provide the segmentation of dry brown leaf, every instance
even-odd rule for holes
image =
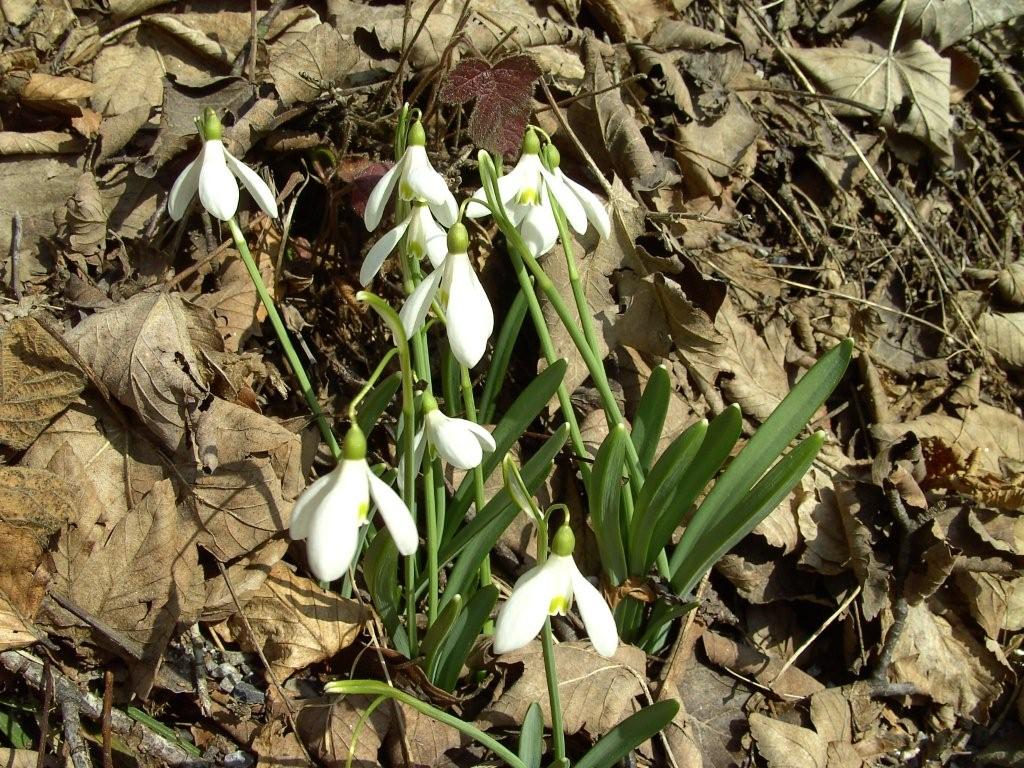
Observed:
[[[90,316],[68,334],[68,340],[119,401],[134,410],[150,430],[175,454],[184,447],[187,411],[206,397],[204,367],[200,361],[201,350],[205,348],[220,349],[222,342],[207,311],[186,302],[175,294],[154,291],[137,294],[124,303]]]
[[[296,717],[297,725],[300,736],[313,757],[324,765],[345,766],[351,755],[353,768],[379,768],[378,752],[393,721],[392,708],[389,704],[377,705],[369,715],[365,715],[375,698],[368,696],[353,695],[337,697],[325,697],[308,701]]]
[[[731,671],[754,678],[763,685],[770,687],[779,695],[805,697],[824,689],[824,686],[812,677],[795,666],[791,666],[779,677],[784,661],[769,657],[750,646],[739,643],[706,629],[702,636],[703,646],[710,662]]]
[[[1005,313],[987,312],[978,317],[977,328],[979,337],[1003,366],[1015,370],[1024,368],[1024,312]]]
[[[937,703],[950,705],[956,713],[979,723],[986,721],[991,705],[1002,692],[1002,683],[1007,673],[993,653],[974,638],[966,628],[934,598],[909,606],[905,626],[895,646],[892,665],[888,672],[890,680],[911,683]],[[892,619],[886,612],[883,616],[883,630],[887,632]]]
[[[965,596],[970,612],[989,638],[999,639],[1001,631],[1016,631],[1024,622],[1024,576],[1013,580],[1007,580],[991,573],[964,571],[957,571],[955,578],[956,583]]]
[[[886,49],[862,39],[851,39],[841,48],[784,49],[804,70],[830,94],[866,105],[870,110],[863,110],[851,105],[833,104],[830,108],[838,114],[860,117],[878,114],[882,125],[915,137],[947,158],[951,156],[950,133],[950,60],[942,57],[925,41],[915,40],[896,50],[891,57]]]
[[[140,45],[116,44],[103,49],[95,60],[93,78],[95,89],[91,99],[91,107],[106,117],[123,114],[141,107],[159,107],[163,99],[163,66],[159,55],[154,49]]]
[[[284,539],[271,539],[235,561],[225,569],[231,584],[230,590],[222,574],[207,580],[205,606],[201,621],[210,623],[224,620],[238,612],[238,605],[245,606],[251,596],[260,589],[275,564],[281,560],[288,548],[289,542]]]
[[[92,83],[74,77],[49,75],[44,73],[34,72],[20,94],[21,99],[34,107],[41,109],[76,114],[80,112],[77,102],[91,97],[94,87]]]
[[[974,36],[987,29],[1001,24],[1024,14],[1024,2],[1020,0],[943,0],[939,4],[933,0],[882,0],[873,11],[873,16],[883,23],[889,34],[898,17],[901,21],[900,37],[912,38],[921,37],[935,45],[938,50],[942,50],[960,41]]]
[[[271,76],[283,103],[288,107],[297,102],[308,102],[318,96],[320,92],[335,84],[352,69],[359,57],[358,49],[352,41],[345,41],[331,24],[320,24],[309,33],[294,42],[272,59],[270,67]]]
[[[0,131],[0,156],[19,155],[41,155],[80,152],[85,146],[84,140],[68,132],[54,131],[43,131],[28,133],[12,131]]]
[[[20,611],[16,610],[4,593],[0,590],[0,651],[24,647],[35,643],[37,639],[31,628]]]
[[[85,379],[67,352],[37,321],[30,317],[16,319],[10,323],[0,341],[0,442],[19,450],[27,449],[51,421],[76,399],[85,386]]]
[[[760,753],[772,768],[800,768],[804,766],[826,768],[861,768],[867,759],[875,756],[877,751],[873,742],[853,743],[853,720],[848,692],[842,689],[830,689],[817,692],[811,697],[810,714],[813,730],[755,713],[750,716],[750,727]]]
[[[759,713],[753,713],[749,719],[751,732],[757,744],[759,753],[768,763],[771,768],[828,768],[827,743],[812,730],[768,717]]]
[[[28,22],[36,10],[37,0],[3,0],[0,4],[0,18],[6,23],[11,25],[20,27]]]
[[[760,124],[751,117],[747,108],[739,98],[732,96],[724,112],[705,122],[692,121],[678,125],[675,157],[680,166],[689,197],[719,196],[728,180],[733,175],[747,176],[753,172],[760,129]]]
[[[65,224],[68,239],[75,252],[84,255],[90,255],[101,251],[105,245],[107,232],[107,212],[104,208],[102,196],[95,177],[92,173],[84,173],[79,179],[74,195],[67,201],[67,213]]]
[[[72,600],[80,609],[120,632],[144,648],[147,656],[158,657],[178,622],[193,622],[202,606],[203,588],[195,541],[196,532],[193,524],[177,510],[171,481],[159,481],[111,530],[108,537],[98,542],[91,541],[73,527],[68,530],[53,553],[53,575],[49,588]]]
[[[676,719],[665,731],[678,761],[682,754],[697,752],[698,760],[680,764],[682,768],[729,768],[742,763],[748,750],[741,742],[747,731],[744,710],[754,691],[742,681],[712,668],[695,658],[682,675],[674,681],[685,715]]]
[[[10,610],[15,612],[25,623],[33,620],[43,596],[46,583],[45,574],[38,570],[52,537],[64,524],[73,519],[75,493],[73,487],[57,476],[47,470],[7,467],[1,467],[0,472],[0,549],[4,554],[0,572],[0,594],[7,598]]]
[[[635,698],[644,692],[646,656],[640,649],[622,644],[612,659],[601,657],[587,642],[570,642],[555,645],[555,655],[565,732],[570,735],[582,730],[592,735],[603,735],[635,711]],[[502,655],[501,665],[524,665],[523,674],[488,707],[481,713],[480,720],[490,726],[515,727],[522,723],[528,708],[532,702],[540,703],[545,723],[550,726],[550,706],[547,700],[545,675],[540,642],[533,642],[522,650]]]
[[[110,11],[115,21],[121,22],[141,15],[155,7],[173,2],[170,0],[109,0]]]
[[[430,768],[456,768],[464,763],[452,760],[448,753],[459,748],[463,744],[459,732],[414,709],[403,703],[398,703],[402,719],[402,730],[396,727],[390,730],[385,748],[391,759],[390,765],[432,766]],[[405,750],[408,746],[408,758]]]
[[[240,616],[231,617],[227,623],[231,640],[237,640],[249,651],[261,649],[278,681],[282,681],[295,672],[315,663],[329,659],[341,650],[352,644],[361,631],[367,615],[357,601],[344,598],[322,589],[313,581],[297,574],[283,563],[277,563],[260,589],[252,595],[243,610],[249,626]]]
[[[285,718],[281,717],[272,720],[258,730],[250,746],[251,751],[257,758],[257,768],[304,768],[311,765],[296,734],[288,724]]]

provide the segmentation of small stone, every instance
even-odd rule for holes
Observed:
[[[236,698],[247,704],[263,704],[265,701],[265,694],[250,683],[240,681],[233,687],[232,695]]]
[[[226,768],[247,768],[255,763],[252,756],[240,750],[238,750],[227,754],[222,758],[222,765]]]
[[[236,687],[236,683],[231,677],[225,677],[220,681],[219,686],[220,690],[230,694]]]

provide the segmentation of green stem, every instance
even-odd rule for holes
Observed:
[[[428,586],[428,626],[432,626],[437,617],[438,603],[438,558],[439,538],[437,532],[437,517],[433,463],[427,456],[422,469],[424,492],[424,507],[426,523]]]
[[[304,368],[297,354],[272,298],[267,290],[262,277],[249,249],[244,236],[235,219],[231,218],[228,223],[232,238],[267,313],[268,317],[282,347],[288,362],[311,411],[315,417],[323,437],[336,460],[341,460],[341,451],[339,445],[327,419],[323,413]]]
[[[550,617],[546,617],[542,633],[542,646],[549,701],[551,712],[553,746],[555,755],[555,765],[567,765],[566,758],[564,730],[556,666],[554,654]]]
[[[462,397],[467,419],[477,423],[477,411],[470,373],[467,366],[460,365]],[[475,506],[478,514],[484,507],[486,502],[485,495],[484,478],[482,466],[478,465],[473,470],[473,475]],[[490,553],[488,552],[480,563],[479,573],[481,586],[489,586],[492,582],[490,563]],[[485,634],[491,634],[493,630],[493,623],[489,619],[485,624],[483,630]]]
[[[527,768],[526,764],[516,755],[493,738],[471,724],[432,706],[407,693],[382,682],[363,680],[329,682],[325,688],[326,693],[380,696],[385,696],[398,701],[441,723],[451,726],[491,751],[512,768]]]

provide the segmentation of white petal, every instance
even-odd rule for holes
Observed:
[[[444,460],[457,469],[468,470],[480,465],[483,457],[482,447],[475,434],[466,426],[473,423],[466,420],[448,417],[435,409],[426,415],[426,427],[430,440]]]
[[[459,362],[469,367],[475,366],[483,356],[494,324],[493,312],[487,296],[466,254],[449,254],[445,264],[446,284],[448,295],[446,310],[447,333],[453,354]]]
[[[379,510],[399,552],[403,555],[410,555],[416,552],[419,538],[415,523],[406,505],[394,490],[374,474],[367,465],[366,471],[371,495]]]
[[[569,224],[577,233],[582,234],[587,231],[588,219],[585,211],[580,201],[571,189],[566,186],[560,179],[546,170],[541,171],[547,187],[554,196],[564,213]]]
[[[296,500],[293,507],[289,528],[289,535],[292,540],[302,540],[307,538],[309,527],[314,511],[322,506],[331,484],[337,481],[338,467],[331,472],[319,478],[305,488]]]
[[[404,158],[405,165],[398,193],[406,200],[420,199],[437,208],[434,212],[443,225],[451,226],[454,222],[458,207],[444,179],[431,165],[424,147],[415,145],[407,148]]]
[[[427,255],[435,269],[442,263],[447,252],[447,236],[445,230],[439,226],[432,215],[430,207],[426,205],[415,204],[411,213],[407,241],[408,251],[418,258]]]
[[[550,251],[557,241],[558,237],[557,225],[549,205],[542,205],[531,206],[529,211],[519,225],[519,231],[532,255],[538,257]]]
[[[361,285],[366,286],[376,276],[386,258],[395,248],[408,228],[410,221],[410,217],[406,217],[403,221],[383,235],[374,245],[367,254],[361,268],[359,278]]]
[[[601,594],[579,571],[573,561],[571,577],[574,595],[590,640],[600,655],[610,657],[615,654],[618,644],[618,635],[612,611]]]
[[[516,198],[525,190],[529,190],[529,196],[537,196],[541,191],[541,173],[543,166],[538,155],[534,154],[523,154],[516,165],[510,172],[499,178],[498,183],[499,198],[505,204],[517,202]]]
[[[401,160],[393,166],[380,178],[368,197],[364,213],[364,223],[368,231],[373,231],[379,225],[387,203],[390,198],[393,189],[399,177],[403,164]]]
[[[496,618],[494,635],[493,652],[499,654],[511,652],[524,646],[537,636],[543,626],[553,597],[559,593],[559,574],[551,569],[552,561],[549,557],[545,564],[529,570],[515,584],[509,598],[502,606]]]
[[[425,222],[426,236],[426,245],[427,255],[433,267],[438,268],[442,265],[447,253],[447,233],[429,216]]]
[[[555,173],[578,198],[586,213],[587,217],[594,225],[601,237],[606,239],[610,237],[611,231],[611,224],[609,216],[602,202],[593,192],[570,178],[559,170]]]
[[[177,221],[182,219],[189,203],[197,191],[201,167],[199,161],[202,156],[200,153],[200,157],[193,161],[179,174],[172,187],[167,201],[168,211],[173,220]]]
[[[482,186],[471,197],[471,202],[466,206],[465,215],[467,218],[476,219],[490,214],[490,210],[484,205],[475,203],[472,201],[479,201],[479,203],[487,203],[486,192]]]
[[[466,420],[467,427],[473,434],[484,451],[490,453],[496,451],[496,444],[490,432],[482,426],[471,421]]]
[[[252,169],[232,156],[230,152],[225,150],[225,159],[229,169],[241,182],[262,210],[269,216],[274,219],[278,218],[278,209],[274,194],[264,180]]]
[[[205,142],[199,159],[201,168],[199,178],[198,188],[200,199],[205,209],[212,215],[222,220],[227,220],[233,217],[237,210],[239,194],[237,183],[226,164],[224,147],[219,140],[209,140]]]
[[[407,336],[411,336],[422,326],[438,288],[443,272],[442,268],[433,272],[420,283],[406,301],[400,312],[400,318]]]
[[[318,502],[315,507],[311,503],[308,511],[300,510],[298,529],[305,529],[308,561],[312,572],[321,580],[332,581],[342,576],[350,565],[356,549],[359,527],[365,519],[368,508],[369,490],[365,475],[365,461],[344,461],[328,476],[333,481],[325,485],[325,492],[314,497],[310,502]]]

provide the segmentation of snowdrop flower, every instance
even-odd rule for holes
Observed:
[[[444,226],[449,227],[455,222],[458,210],[456,202],[443,177],[432,166],[425,151],[425,133],[421,122],[417,119],[409,130],[406,150],[396,164],[383,175],[369,195],[364,214],[364,223],[368,231],[374,231],[380,223],[386,205],[397,185],[400,198],[406,201],[422,200],[428,205],[435,218]]]
[[[537,636],[549,615],[566,615],[575,597],[587,632],[597,652],[606,657],[613,657],[618,645],[618,636],[612,612],[599,591],[581,574],[572,557],[575,541],[571,528],[564,523],[555,534],[549,555],[543,564],[532,568],[517,581],[509,598],[499,611],[495,624],[493,652],[500,655],[521,648]]]
[[[518,228],[532,255],[539,256],[550,250],[558,240],[558,229],[550,203],[549,192],[555,197],[573,230],[581,234],[586,231],[588,224],[587,212],[574,192],[558,177],[545,168],[540,156],[540,141],[533,129],[528,129],[524,137],[522,152],[519,160],[512,170],[497,180],[498,193],[512,224]],[[484,206],[469,203],[465,214],[473,219],[489,212]],[[487,198],[482,188],[473,195],[473,200],[483,202]]]
[[[361,430],[354,424],[345,437],[342,460],[333,471],[311,484],[298,498],[293,510],[289,531],[291,540],[306,540],[309,566],[314,575],[321,581],[332,581],[341,577],[348,569],[355,555],[359,527],[366,525],[370,498],[374,501],[401,555],[412,555],[418,546],[418,534],[415,523],[407,507],[394,490],[372,472],[366,460],[366,440]]]
[[[473,268],[468,255],[469,236],[465,226],[457,221],[447,234],[447,253],[441,266],[419,284],[407,300],[399,315],[407,335],[411,336],[422,326],[436,294],[440,293],[440,300],[445,312],[448,337],[453,354],[460,363],[469,367],[475,366],[483,356],[494,325],[493,312],[487,296]]]
[[[395,227],[386,233],[370,250],[364,260],[359,277],[361,283],[364,287],[376,276],[385,260],[405,235],[408,252],[417,259],[427,256],[435,268],[441,265],[447,252],[446,233],[435,221],[428,205],[423,201],[415,200],[408,216]]]
[[[480,465],[485,451],[489,453],[495,451],[496,445],[492,436],[485,428],[474,422],[464,419],[448,417],[439,410],[436,400],[429,391],[423,392],[424,428],[421,436],[435,448],[443,460],[457,469],[468,470]]]
[[[545,148],[545,155],[552,173],[575,196],[582,207],[588,220],[595,228],[600,236],[605,239],[609,238],[611,233],[611,224],[609,216],[604,206],[598,197],[588,189],[565,175],[560,168],[560,154],[554,144],[549,143]]]
[[[269,187],[257,173],[229,153],[222,144],[222,126],[214,111],[206,107],[202,120],[196,120],[203,140],[203,146],[198,158],[190,163],[177,178],[171,189],[167,203],[169,215],[176,221],[182,219],[189,203],[198,190],[201,203],[210,214],[224,221],[232,218],[236,213],[239,198],[238,181],[247,189],[262,210],[273,219],[279,217],[275,198]]]

